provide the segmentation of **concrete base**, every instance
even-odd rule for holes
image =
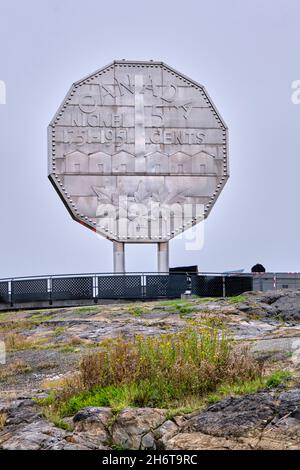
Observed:
[[[114,273],[125,273],[125,244],[122,242],[113,242],[113,267]]]
[[[186,292],[182,294],[181,293],[181,298],[182,300],[186,299],[187,300],[192,298],[192,296],[191,292]]]
[[[158,272],[163,273],[169,273],[169,246],[168,242],[160,242],[162,243],[158,243],[158,257],[157,262]]]

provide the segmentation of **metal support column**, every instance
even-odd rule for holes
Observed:
[[[158,244],[158,262],[157,266],[158,268],[158,272],[164,273],[168,273],[169,271],[169,246],[168,242],[161,242],[159,243]]]
[[[114,273],[124,273],[125,271],[125,243],[121,242],[115,242],[114,240],[113,245],[113,265]]]

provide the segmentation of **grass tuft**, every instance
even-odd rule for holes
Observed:
[[[7,351],[11,352],[15,351],[19,351],[29,349],[37,349],[43,345],[46,341],[46,339],[44,338],[38,338],[34,340],[29,339],[25,336],[18,333],[9,333],[4,336],[4,339]]]
[[[74,313],[84,314],[87,313],[95,313],[99,312],[99,307],[97,306],[86,306],[82,307],[79,307],[74,310]]]
[[[53,337],[57,337],[64,333],[65,329],[65,327],[61,326],[57,326],[53,331]]]
[[[3,365],[0,369],[0,382],[2,381],[6,381],[11,378],[15,377],[18,374],[22,374],[31,372],[32,368],[29,364],[22,360],[18,360],[10,364]]]
[[[142,308],[138,306],[128,307],[128,312],[132,315],[137,317],[141,316],[144,312]]]
[[[288,381],[292,376],[291,372],[290,372],[286,370],[278,370],[274,372],[266,379],[266,387],[270,388],[274,388]]]
[[[239,295],[230,297],[227,297],[227,299],[230,303],[234,304],[238,303],[242,303],[246,301],[247,299],[248,298],[244,295],[243,294]]]

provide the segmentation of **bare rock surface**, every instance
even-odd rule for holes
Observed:
[[[225,438],[216,437],[200,433],[201,432],[191,432],[187,433],[181,433],[176,435],[168,441],[166,443],[166,450],[229,450],[241,450],[246,448],[242,444],[232,440]]]
[[[250,293],[246,303],[241,306],[241,311],[249,313],[255,313],[263,317],[279,317],[283,320],[288,321],[300,321],[300,289],[283,289],[275,292],[271,291],[260,293]]]

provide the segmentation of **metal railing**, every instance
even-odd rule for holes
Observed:
[[[223,297],[237,295],[249,290],[260,291],[273,290],[290,288],[295,289],[300,289],[300,273],[205,273],[191,274],[184,272],[159,273],[155,272],[134,272],[119,274],[108,272],[106,273],[96,273],[64,274],[8,278],[0,279],[0,308],[7,306],[18,308],[18,305],[54,305],[81,302],[97,302],[104,299],[139,299],[178,298],[183,293],[188,290],[194,295],[205,297]]]
[[[222,297],[236,295],[253,289],[253,276],[248,274],[192,273],[180,272],[162,273],[152,272],[138,273],[133,272],[124,274],[106,273],[94,273],[42,276],[20,277],[0,280],[0,304],[8,304],[12,306],[25,303],[46,303],[50,305],[68,301],[92,301],[96,302],[100,299],[145,299],[168,298],[177,298],[187,291],[194,295],[206,297]]]
[[[253,291],[264,291],[271,290],[288,289],[286,288],[295,289],[300,289],[300,273],[286,272],[287,273],[281,272],[274,273],[253,273]]]

